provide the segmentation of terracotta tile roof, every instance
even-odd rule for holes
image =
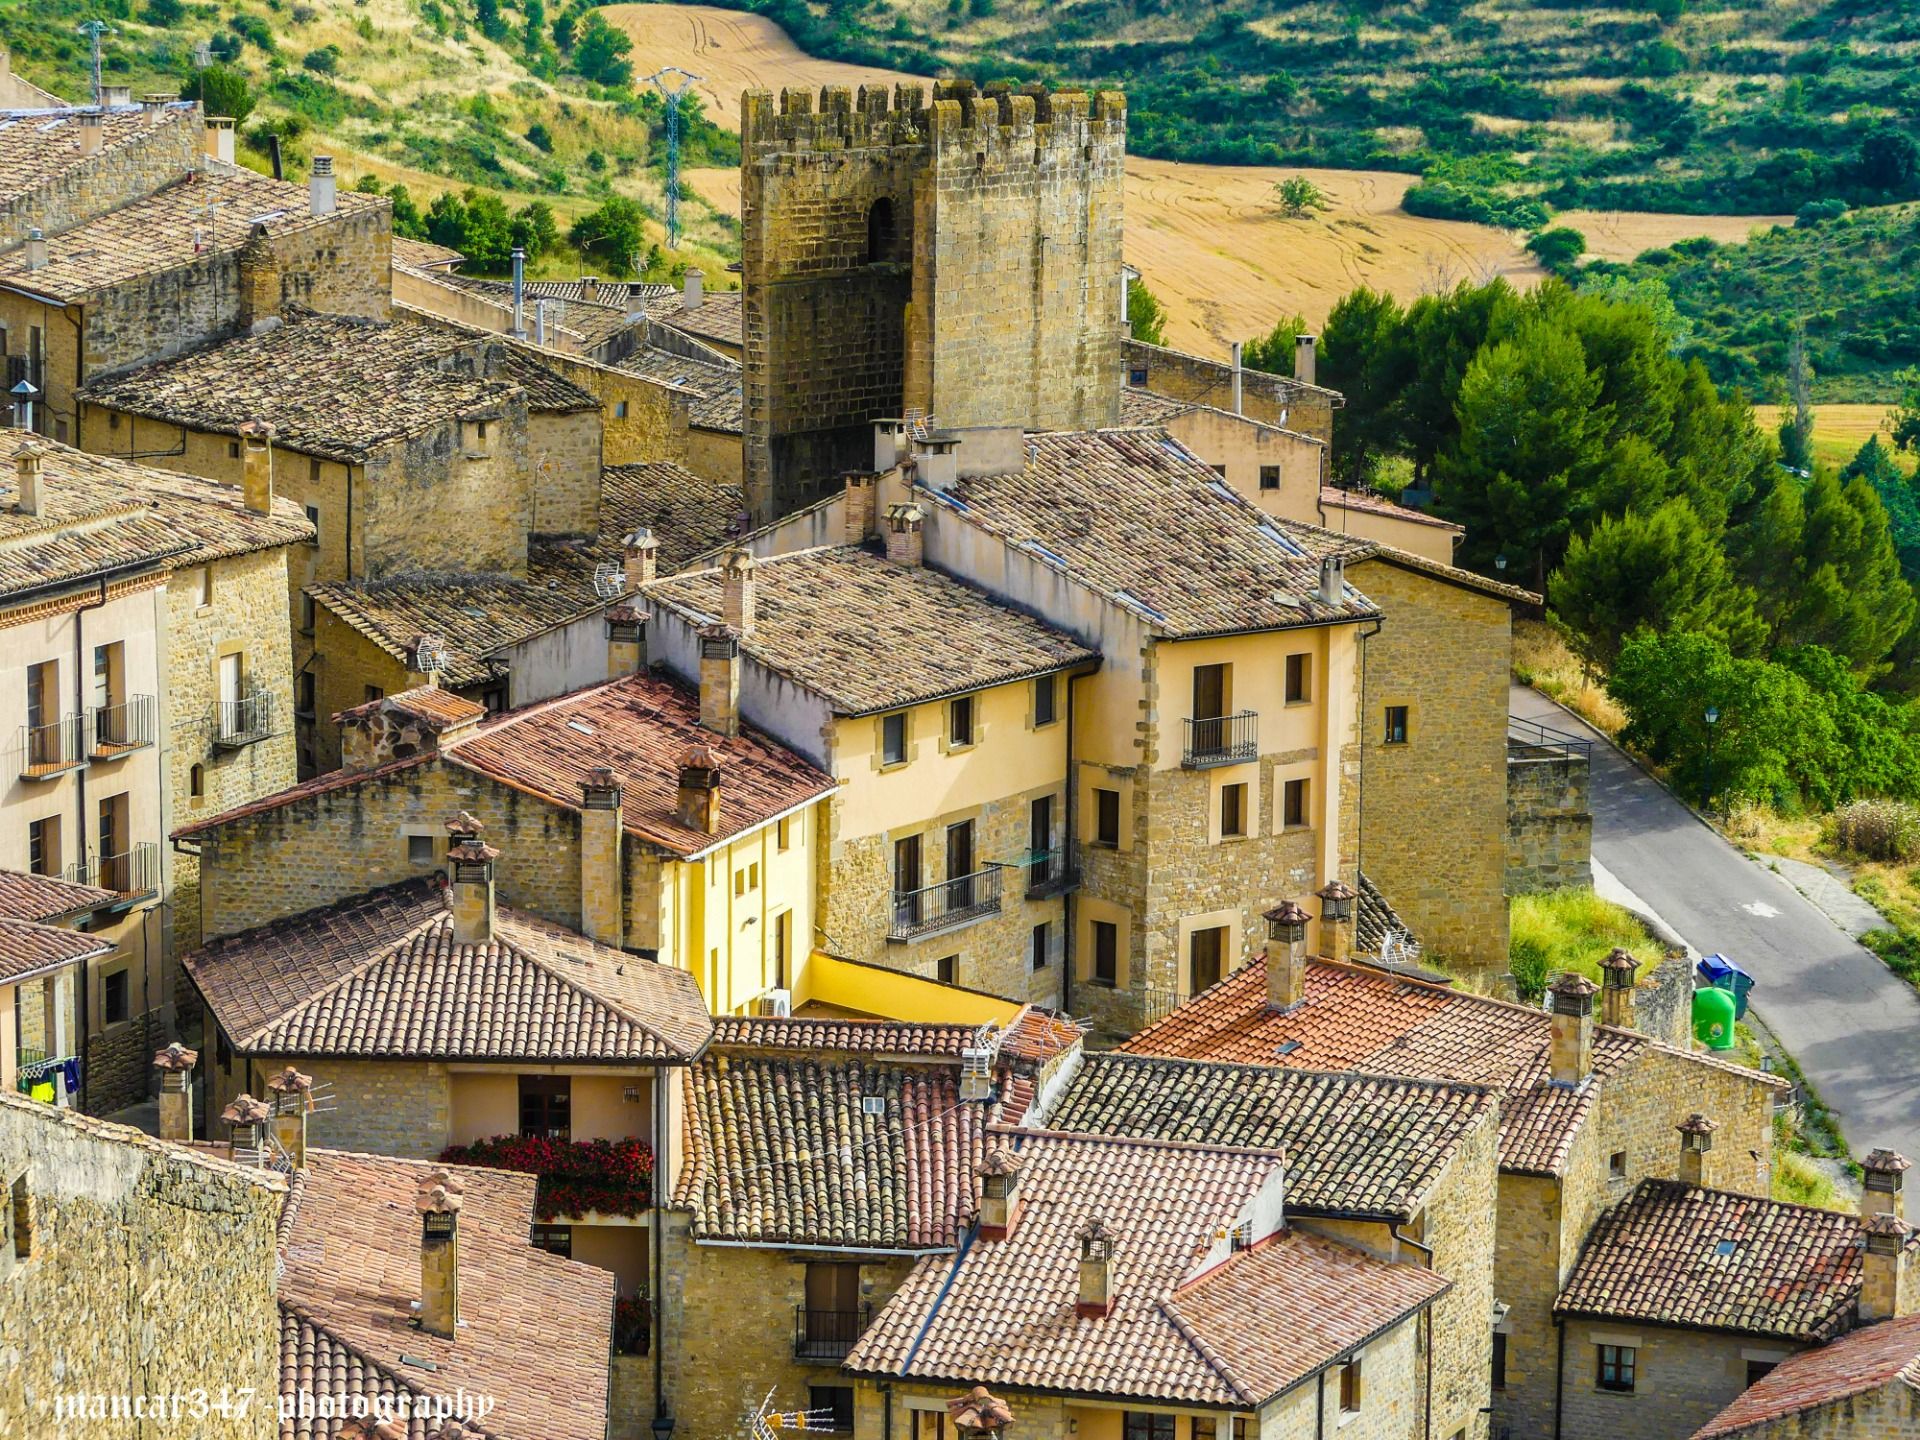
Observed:
[[[917,491],[926,502],[949,506],[956,514],[1147,620],[1163,634],[1188,636],[1314,625],[1374,617],[1378,609],[1350,585],[1337,606],[1319,599],[1320,563],[1327,556],[1357,557],[1367,545],[1322,529],[1269,518],[1232,491],[1210,468],[1163,431],[1141,428],[1028,435],[1027,465],[1017,474],[961,479],[945,492]]]
[[[1042,1064],[1083,1041],[1086,1029],[1072,1018],[1029,1004],[1006,1029],[1000,1047],[1000,1056],[1015,1061]]]
[[[1920,1316],[1904,1316],[1857,1329],[1824,1346],[1790,1356],[1753,1384],[1695,1435],[1692,1440],[1720,1440],[1888,1386],[1898,1385],[1920,1393]]]
[[[176,178],[125,206],[47,237],[47,264],[31,271],[21,249],[0,257],[0,285],[71,303],[80,303],[97,291],[191,263],[215,253],[239,251],[258,223],[274,238],[332,222],[334,217],[311,214],[308,188],[243,169],[212,165]],[[390,203],[381,198],[343,190],[338,194],[336,215],[384,209]]]
[[[1360,1214],[1407,1220],[1420,1208],[1430,1188],[1452,1162],[1459,1144],[1484,1124],[1494,1123],[1497,1099],[1488,1089],[1415,1080],[1164,1059],[1108,1052],[1088,1056],[1044,1124],[1050,1129],[1284,1151],[1287,1157],[1287,1208],[1293,1213]]]
[[[536,413],[577,413],[602,410],[602,402],[593,394],[541,363],[530,348],[509,345],[500,347],[496,373],[519,384],[527,392],[529,409]]]
[[[436,733],[461,725],[478,722],[486,716],[485,707],[433,684],[427,684],[355,706],[331,717],[336,723],[344,716],[370,715],[381,708],[396,710],[419,720]]]
[[[959,1101],[959,1066],[775,1057],[711,1052],[686,1072],[685,1159],[673,1203],[691,1211],[694,1238],[767,1244],[806,1244],[870,1250],[941,1250],[953,1248],[973,1204],[973,1172],[982,1155],[985,1105]],[[880,1098],[884,1113],[867,1114],[862,1098]]]
[[[689,422],[697,428],[739,434],[743,428],[742,370],[737,363],[718,364],[685,357],[658,346],[644,344],[613,367],[694,392],[689,409]]]
[[[1829,1340],[1849,1323],[1862,1280],[1861,1223],[1856,1216],[1660,1180],[1644,1180],[1627,1199],[1605,1212],[1590,1233],[1555,1305],[1555,1313],[1747,1333],[1803,1341]]]
[[[645,313],[655,321],[705,341],[717,343],[739,349],[743,344],[743,291],[705,291],[700,305],[694,310],[685,310],[679,291],[644,303]]]
[[[435,271],[464,262],[466,257],[457,251],[431,242],[413,239],[395,234],[392,240],[393,264],[421,270]]]
[[[691,857],[833,791],[833,779],[761,733],[745,728],[730,739],[699,727],[697,694],[652,674],[631,676],[497,716],[445,754],[448,761],[572,811],[580,808],[581,784],[591,770],[606,765],[624,779],[623,818],[626,831],[672,854]],[[684,826],[675,815],[680,756],[694,743],[717,751],[723,763],[719,832],[712,835]]]
[[[51,925],[9,917],[0,917],[0,981],[9,982],[99,955],[110,953],[113,947],[95,935]]]
[[[323,795],[362,783],[369,783],[433,761],[434,755],[414,755],[361,771],[343,770],[330,771],[285,789],[176,828],[169,837],[173,839],[189,839],[243,819],[277,810],[309,798]]]
[[[119,900],[118,893],[88,885],[76,884],[57,877],[0,869],[0,917],[45,923],[82,913]]]
[[[86,385],[80,393],[83,399],[108,408],[216,433],[233,433],[249,419],[274,424],[276,446],[345,463],[359,463],[382,445],[458,416],[497,416],[518,387],[512,379],[486,373],[485,352],[504,352],[505,346],[480,345],[449,328],[410,321],[388,322],[289,310],[282,325],[259,335],[231,339]]]
[[[1406,569],[1418,571],[1459,586],[1519,605],[1540,605],[1543,598],[1534,592],[1485,577],[1474,572],[1380,543],[1373,543],[1369,555],[1355,559],[1371,558]]]
[[[714,1048],[783,1052],[790,1050],[816,1054],[825,1052],[955,1061],[972,1042],[976,1027],[957,1024],[934,1024],[878,1019],[849,1019],[806,1017],[714,1017]]]
[[[1199,407],[1195,402],[1177,399],[1142,387],[1127,385],[1122,387],[1119,417],[1122,426],[1130,427],[1158,425],[1174,416]]]
[[[790,553],[756,562],[756,620],[740,641],[744,655],[825,698],[838,714],[861,715],[1096,662],[1098,653],[1065,632],[1001,604],[971,586],[925,566],[897,564],[861,547],[839,546]],[[722,572],[709,569],[660,580],[644,591],[650,601],[674,608],[698,626],[719,619],[723,604]]]
[[[615,1280],[610,1271],[550,1254],[529,1244],[536,1182],[534,1176],[466,1167],[456,1171],[463,1190],[459,1219],[460,1326],[451,1340],[413,1327],[413,1309],[421,1290],[420,1221],[415,1202],[419,1182],[435,1168],[431,1163],[310,1148],[283,1219],[280,1247],[281,1397],[296,1400],[303,1389],[338,1400],[352,1395],[491,1396],[497,1406],[479,1425],[489,1440],[603,1440],[607,1425]],[[282,1422],[282,1440],[333,1436],[340,1422]],[[425,1424],[407,1430],[410,1438],[426,1435]]]
[[[81,118],[87,111],[76,108],[57,114],[0,114],[0,206],[7,205],[29,192],[79,166],[87,157],[82,152]],[[91,111],[102,120],[100,155],[141,136],[152,127],[144,111],[126,110]],[[188,121],[194,108],[189,105],[172,105],[159,113],[158,123],[168,125]]]
[[[500,907],[491,944],[458,944],[443,894],[430,881],[413,881],[225,938],[183,959],[188,972],[238,1049],[249,1054],[459,1060],[678,1063],[700,1052],[712,1031],[707,1013],[691,974],[626,954],[512,909]]]
[[[1252,1408],[1310,1374],[1313,1368],[1407,1315],[1447,1288],[1445,1281],[1424,1270],[1384,1265],[1329,1241],[1283,1232],[1196,1275],[1221,1229],[1240,1223],[1282,1157],[1272,1152],[1021,1131],[1008,1139],[1021,1157],[1016,1223],[1003,1239],[974,1239],[955,1259],[922,1259],[847,1358],[850,1371],[971,1384],[1006,1385],[1144,1401]],[[1077,1314],[1079,1234],[1097,1217],[1115,1238],[1113,1309],[1099,1318]]]
[[[1324,485],[1320,489],[1319,498],[1322,505],[1378,514],[1405,521],[1457,532],[1464,533],[1464,527],[1431,514],[1404,506],[1371,492]]]
[[[0,443],[0,600],[116,572],[155,567],[176,568],[304,541],[315,533],[300,506],[290,499],[278,498],[270,515],[247,510],[238,488],[84,452],[36,437],[33,442],[41,451],[41,508],[38,516],[20,513],[16,451],[22,446],[16,431],[13,439]]]

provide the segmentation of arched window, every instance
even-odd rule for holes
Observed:
[[[887,259],[894,245],[894,219],[891,199],[882,197],[873,202],[869,210],[867,220],[867,262],[874,263]]]
[[[190,769],[189,782],[190,798],[198,800],[204,797],[204,765],[195,763]]]

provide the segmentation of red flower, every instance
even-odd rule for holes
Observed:
[[[501,1135],[464,1146],[451,1146],[440,1154],[442,1162],[475,1165],[532,1173],[539,1177],[536,1211],[542,1220],[591,1212],[629,1216],[640,1214],[651,1203],[654,1160],[650,1145],[639,1139],[564,1141],[546,1137]]]

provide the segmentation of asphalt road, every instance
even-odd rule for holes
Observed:
[[[1515,685],[1509,702],[1512,714],[1592,740],[1593,855],[1700,953],[1723,952],[1756,977],[1751,1005],[1798,1063],[1824,1103],[1833,1110],[1855,1155],[1886,1145],[1920,1162],[1920,996],[1784,880],[1730,845],[1600,735],[1535,691]]]

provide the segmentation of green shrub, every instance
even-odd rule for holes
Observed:
[[[1537,998],[1556,974],[1572,971],[1597,982],[1602,978],[1599,961],[1615,948],[1624,948],[1641,960],[1643,969],[1661,959],[1663,953],[1634,914],[1589,890],[1571,889],[1515,896],[1510,903],[1510,965],[1522,998]]]
[[[1831,841],[1844,850],[1873,860],[1906,862],[1920,856],[1920,808],[1904,802],[1887,800],[1860,800],[1841,807],[1832,814],[1830,822]]]

